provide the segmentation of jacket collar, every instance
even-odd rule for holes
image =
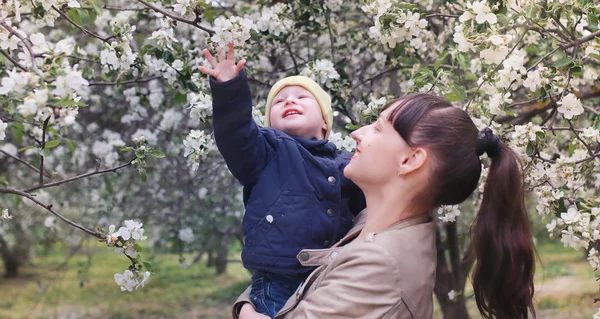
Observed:
[[[299,143],[306,149],[310,151],[315,151],[319,152],[328,153],[334,155],[336,150],[336,146],[332,143],[327,140],[312,139],[308,139],[301,137],[290,135],[291,137]]]
[[[367,213],[367,209],[365,207],[354,219],[354,225],[343,239],[342,239],[332,247],[336,247],[344,245],[356,238],[360,233],[364,227],[366,222]],[[428,213],[424,213],[419,215],[406,219],[400,221],[381,231],[382,232],[386,232],[392,230],[396,230],[424,223],[430,222],[431,218]]]

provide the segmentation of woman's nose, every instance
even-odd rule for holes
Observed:
[[[356,130],[351,133],[351,138],[354,140],[358,143],[361,141],[362,137],[362,131],[363,127],[360,128]]]

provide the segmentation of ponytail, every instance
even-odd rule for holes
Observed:
[[[530,312],[535,319],[535,310],[533,306],[535,257],[533,240],[525,206],[522,167],[519,158],[509,147],[502,145],[500,150],[491,157],[491,164],[484,190],[482,202],[472,228],[472,240],[476,261],[472,279],[477,306],[483,318],[508,319],[527,319]]]

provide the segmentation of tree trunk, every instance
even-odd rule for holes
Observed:
[[[434,293],[440,305],[444,319],[470,319],[469,315],[466,308],[466,301],[464,295],[465,277],[464,273],[469,271],[470,265],[465,265],[467,269],[463,269],[460,258],[459,251],[457,246],[458,240],[458,236],[455,226],[446,227],[446,244],[442,241],[440,228],[436,228],[437,263]],[[453,290],[459,294],[454,297],[454,300],[450,300],[448,293]],[[446,256],[446,250],[449,250],[450,264]],[[450,269],[449,264],[456,269]]]
[[[217,274],[222,274],[226,271],[228,260],[229,250],[229,246],[230,240],[226,239],[223,240],[225,241],[221,243],[216,260],[216,264]]]
[[[4,276],[6,278],[14,278],[18,276],[18,269],[20,265],[19,259],[15,257],[11,252],[6,250],[7,251],[3,251],[2,256],[5,271]]]
[[[442,303],[438,297],[442,311],[444,319],[468,319],[470,318],[467,310],[465,301],[462,296],[457,296],[455,300],[451,301],[447,300]]]

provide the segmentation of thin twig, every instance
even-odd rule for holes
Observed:
[[[118,7],[106,5],[103,5],[102,8],[103,9],[111,11],[142,11],[147,9],[145,8],[136,8]],[[94,7],[84,6],[80,9],[94,10]]]
[[[557,51],[560,47],[557,47],[550,52],[544,56],[533,65],[527,69],[527,72],[531,71],[533,69],[539,64],[551,55]]]
[[[8,53],[3,50],[0,49],[0,53],[6,57],[9,61],[13,63],[13,65],[14,65],[22,70],[22,71],[27,72],[28,70],[23,66],[11,57]]]
[[[490,80],[492,76],[496,74],[496,73],[503,64],[503,63],[512,53],[518,46],[525,36],[529,30],[525,30],[523,33],[512,48],[504,58],[484,80],[479,85],[471,98],[465,106],[464,110],[467,111],[470,105],[475,98],[478,92],[481,88],[483,84]]]
[[[365,80],[364,80],[357,84],[350,88],[353,90],[359,87],[368,82],[370,82],[390,72],[392,72],[400,69],[402,68],[398,66],[382,71],[382,72],[371,77]]]
[[[34,195],[16,189],[10,188],[6,188],[0,187],[0,193],[5,193],[12,194],[20,196],[27,198],[48,211],[66,223],[91,235],[100,239],[104,239],[102,234],[89,229],[70,220],[59,213],[52,208],[53,204],[45,204],[37,200]]]
[[[325,11],[326,20],[328,28],[330,40],[331,52],[331,60],[334,65],[335,65],[336,61],[335,60],[335,45],[332,28],[331,27],[330,10],[325,7],[323,3],[324,2],[321,2],[321,6]]]
[[[571,130],[575,135],[576,137],[586,148],[587,149],[590,156],[594,156],[594,153],[590,146],[580,137],[578,132],[575,129],[570,119],[567,119],[567,121]]]
[[[26,161],[23,160],[18,157],[14,156],[11,154],[5,151],[0,149],[0,152],[8,156],[25,165],[37,173],[41,173],[39,172],[41,171],[34,166]],[[48,173],[44,172],[44,174],[46,177],[50,177],[50,175]]]
[[[156,75],[155,76],[151,76],[147,78],[128,80],[120,82],[121,85],[139,83],[143,83],[151,81],[155,79],[159,79],[163,76]],[[118,85],[117,81],[113,82],[89,82],[89,86],[103,86]]]
[[[102,170],[97,169],[93,171],[79,175],[75,176],[59,181],[36,186],[27,189],[21,190],[24,192],[29,193],[36,190],[46,188],[52,187],[67,183],[91,176],[111,172],[116,172],[121,169],[132,165],[133,158],[132,160],[126,163],[119,166],[108,169]]]
[[[108,40],[112,38],[112,36],[110,37],[104,38],[95,33],[80,26],[69,18],[55,6],[53,4],[52,8],[57,12],[65,19],[74,26],[82,32],[93,37],[102,41],[110,45],[110,41]]]
[[[47,127],[50,119],[50,115],[43,123],[43,128],[41,146],[42,151],[45,147],[46,142],[45,142]],[[40,156],[40,170],[39,185],[43,185],[44,171],[44,157],[41,153]]]
[[[136,0],[139,2],[152,9],[153,10],[173,19],[196,27],[208,33],[212,36],[215,32],[215,31],[206,27],[200,25],[199,22],[198,18],[195,20],[190,20],[179,17],[168,12],[164,10],[154,6],[151,4],[143,0]]]
[[[32,65],[33,69],[37,71],[37,67],[35,61],[35,55],[31,46],[31,45],[28,40],[23,37],[23,36],[10,26],[7,24],[2,20],[1,22],[0,20],[0,25],[12,34],[13,34],[18,38],[19,38],[30,54],[32,61]]]
[[[294,67],[296,74],[298,74],[300,73],[297,62],[295,58],[294,54],[287,40],[284,40],[284,43],[288,52],[289,52],[291,58],[294,65]]]
[[[600,157],[600,153],[597,153],[593,154],[593,155],[589,157],[575,162],[575,164],[579,164],[590,161],[598,157]]]
[[[429,14],[424,17],[427,19],[435,17],[452,18],[459,18],[460,16],[461,15],[448,14],[436,13],[432,13],[434,14]]]

